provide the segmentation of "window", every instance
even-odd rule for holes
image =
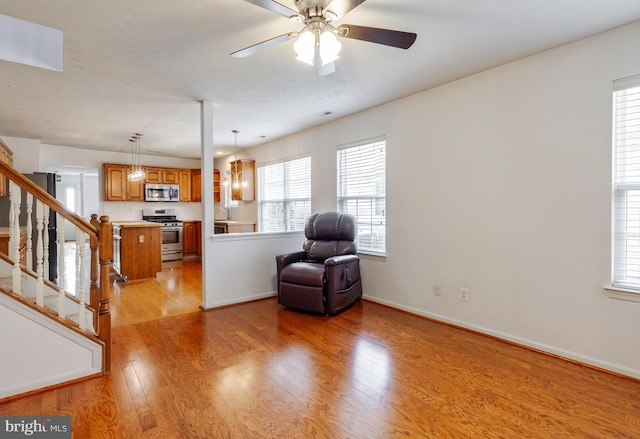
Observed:
[[[613,105],[613,253],[612,286],[619,288],[640,290],[640,76],[628,78],[614,82]]]
[[[338,190],[338,210],[343,213],[353,214],[357,220],[357,243],[359,252],[378,254],[384,254],[386,250],[386,144],[384,137],[359,143],[339,147],[337,156]]]
[[[264,166],[258,168],[259,232],[272,232],[304,230],[305,221],[311,214],[311,157],[306,157],[298,159]]]

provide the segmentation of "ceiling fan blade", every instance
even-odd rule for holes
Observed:
[[[296,37],[298,34],[298,32],[290,32],[292,33],[285,34],[253,45],[237,51],[231,53],[230,56],[237,58],[243,58],[254,54],[260,51],[278,44],[289,40]]]
[[[364,2],[366,0],[332,0],[324,9],[331,11],[336,14],[338,20],[350,11]]]
[[[244,0],[253,4],[261,7],[282,16],[286,18],[299,18],[299,13],[275,1],[271,0]]]
[[[410,48],[416,40],[417,34],[407,32],[361,26],[348,24],[344,24],[338,27],[339,35],[346,38],[356,39],[399,48],[406,49]]]

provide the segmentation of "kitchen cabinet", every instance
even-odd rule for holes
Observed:
[[[197,220],[188,220],[183,222],[183,254],[185,257],[190,256],[201,256],[201,221]]]
[[[179,184],[180,182],[179,170],[174,168],[169,168],[147,167],[145,170],[146,176],[145,181],[146,183],[163,184]]]
[[[144,201],[144,181],[128,181],[127,176],[130,169],[130,165],[114,164],[104,164],[105,180],[105,201]]]
[[[26,227],[21,227],[20,230],[19,256],[19,260],[22,265],[26,265],[26,256],[27,238]],[[10,234],[9,227],[0,227],[0,251],[8,256],[9,252]]]
[[[255,160],[244,159],[240,159],[230,162],[232,174],[232,200],[243,201],[255,201]],[[240,187],[233,187],[233,181],[237,177],[241,183],[246,181],[246,185],[242,184],[238,185]],[[234,172],[237,176],[233,176]]]
[[[202,202],[202,188],[201,169],[191,169],[191,201],[196,202]],[[220,171],[217,169],[213,169],[213,196],[214,202],[220,202],[221,198],[220,185]]]
[[[148,183],[152,183],[157,184],[162,183],[162,169],[160,168],[155,168],[149,167],[145,168],[145,175],[146,173],[145,182]]]
[[[13,166],[12,157],[13,153],[5,143],[0,139],[0,161],[9,165]],[[8,181],[7,177],[1,174],[0,175],[0,197],[4,197],[7,195]]]
[[[186,256],[192,255],[196,253],[195,242],[195,221],[183,221],[183,255]]]
[[[120,264],[120,274],[129,281],[139,279],[152,278],[156,277],[156,273],[162,271],[162,224],[143,221],[129,221],[113,223],[119,227],[120,233],[120,249],[119,254]]]
[[[214,169],[213,174],[213,192],[214,202],[220,202],[221,200],[221,195],[220,176],[220,172],[218,169]]]
[[[189,201],[196,202],[201,202],[202,200],[201,169],[191,169],[191,200]]]
[[[162,172],[162,182],[160,183],[171,184],[179,184],[180,182],[179,177],[179,173],[178,169],[163,169]]]
[[[196,251],[196,255],[200,257],[202,254],[202,222],[200,221],[195,221],[195,233]]]
[[[191,171],[187,169],[178,169],[178,176],[180,191],[180,201],[184,201],[188,202],[191,201],[191,193],[192,189],[191,184]]]

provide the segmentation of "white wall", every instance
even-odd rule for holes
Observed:
[[[364,294],[377,301],[466,326],[640,378],[640,358],[636,338],[640,331],[640,304],[607,298],[603,288],[610,280],[611,100],[612,80],[640,73],[640,58],[634,56],[640,36],[640,22],[525,59],[269,143],[249,152],[259,163],[310,153],[312,157],[313,211],[336,209],[335,146],[384,134],[387,138],[388,259],[363,259]],[[470,302],[459,301],[459,287],[470,288]],[[442,296],[433,296],[433,283],[441,284]]]

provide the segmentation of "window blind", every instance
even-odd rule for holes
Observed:
[[[386,250],[386,142],[384,138],[339,148],[337,153],[338,171],[338,192],[337,197],[339,212],[353,214],[357,220],[357,242],[359,251],[384,254]]]
[[[311,213],[311,157],[297,159],[259,167],[258,172],[259,231],[268,232],[303,230],[305,222]]]
[[[612,286],[640,290],[640,77],[628,78],[614,82],[613,105],[613,257]]]

